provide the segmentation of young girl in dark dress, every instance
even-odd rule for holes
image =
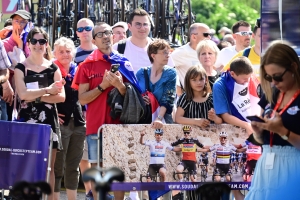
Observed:
[[[198,65],[190,68],[187,73],[185,77],[185,92],[180,97],[177,103],[177,109],[175,117],[176,124],[177,123],[189,125],[195,125],[203,128],[210,124],[210,120],[217,124],[222,123],[222,119],[216,115],[213,106],[213,99],[211,89],[208,78],[204,69]]]

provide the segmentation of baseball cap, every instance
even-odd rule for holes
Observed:
[[[125,30],[126,32],[128,30],[128,26],[126,22],[120,21],[116,23],[112,26],[112,30],[113,29],[117,27],[123,27]]]
[[[10,18],[13,18],[14,16],[19,15],[21,17],[26,20],[30,20],[31,19],[31,15],[28,11],[24,10],[18,10],[13,14],[12,14]]]

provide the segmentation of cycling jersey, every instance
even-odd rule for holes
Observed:
[[[248,141],[244,141],[246,142],[241,146],[243,147],[247,147],[246,153],[247,155],[247,160],[258,160],[262,153],[262,149],[261,146],[259,146],[255,145]]]
[[[210,151],[216,151],[216,163],[219,164],[229,164],[230,162],[230,155],[236,151],[236,149],[233,145],[229,144],[224,145],[224,146],[220,144],[216,144],[211,147],[210,146]]]
[[[196,162],[196,146],[203,148],[203,145],[198,141],[200,140],[196,139],[191,138],[191,139],[182,138],[177,141],[173,143],[170,144],[173,146],[180,145],[180,146],[182,149],[182,156],[183,154],[182,160],[190,160]]]
[[[166,149],[172,150],[175,148],[168,143],[164,141],[156,142],[158,141],[151,141],[147,140],[145,143],[145,145],[150,147],[150,163],[148,164],[165,164],[165,161],[164,161]]]

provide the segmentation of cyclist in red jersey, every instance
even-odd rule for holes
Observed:
[[[187,126],[183,126],[184,138],[182,138],[173,143],[171,143],[171,146],[175,146],[180,145],[182,152],[182,160],[178,165],[176,169],[177,173],[181,173],[182,172],[186,169],[187,169],[191,176],[190,177],[191,181],[194,182],[196,181],[196,176],[197,172],[196,165],[197,162],[196,157],[196,150],[197,152],[196,146],[203,148],[203,146],[199,141],[198,139],[195,139],[191,137],[191,133],[192,129],[191,126],[185,125]],[[178,177],[181,182],[183,180],[183,176],[182,174],[178,174]]]

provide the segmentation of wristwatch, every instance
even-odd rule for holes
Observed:
[[[103,93],[105,89],[101,88],[100,84],[97,86],[98,90],[99,90]]]
[[[280,137],[284,140],[288,140],[289,139],[290,131],[287,131],[289,132],[285,135],[283,135]]]
[[[163,119],[163,117],[162,116],[158,116],[157,118],[162,121]]]

